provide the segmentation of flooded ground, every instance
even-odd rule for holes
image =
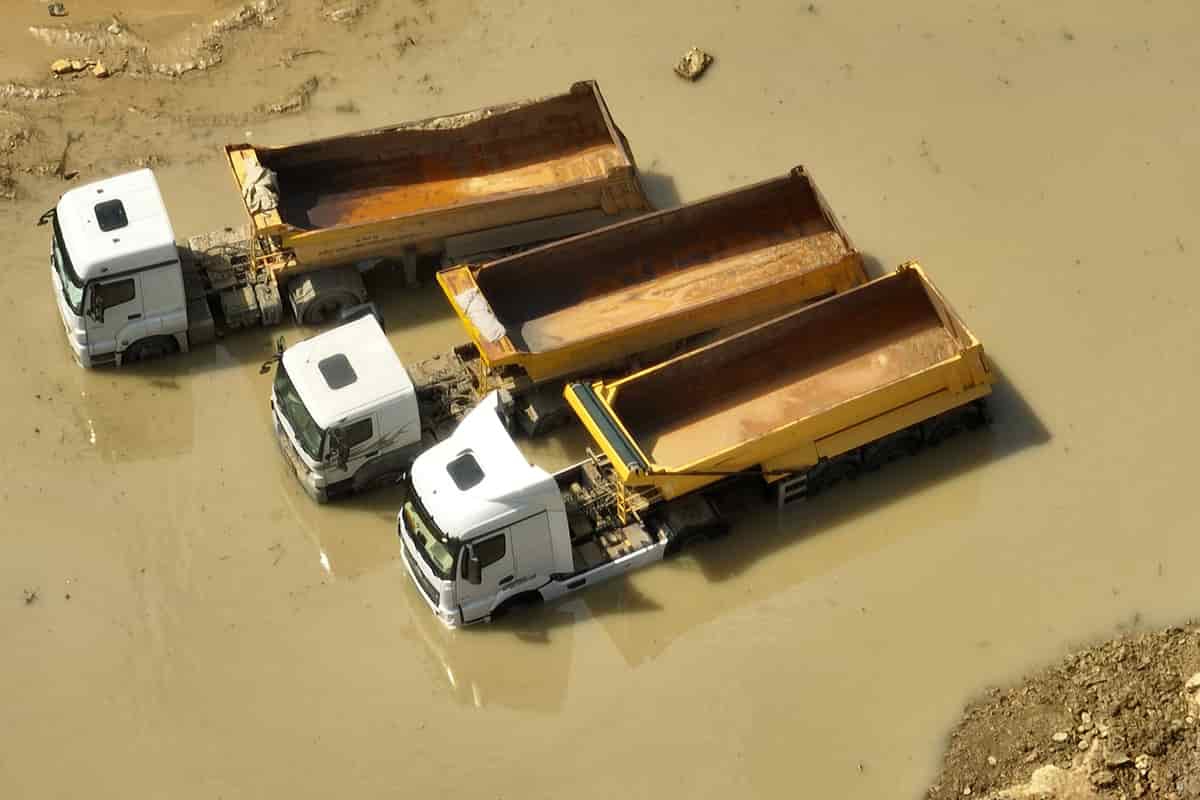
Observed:
[[[48,66],[65,51],[19,35],[26,25],[110,23],[108,6],[70,1],[67,20],[50,20],[43,3],[22,0],[0,39],[0,59],[17,87],[63,89],[62,98],[0,95],[0,180],[18,199],[0,203],[0,370],[2,374],[0,633],[7,646],[0,674],[6,723],[0,737],[0,792],[9,797],[141,797],[496,796],[917,797],[933,779],[945,736],[968,696],[1115,629],[1178,620],[1196,612],[1194,469],[1200,183],[1199,18],[1186,0],[1095,7],[1093,3],[728,3],[288,2],[223,39],[223,63],[176,78],[132,74],[50,80]],[[978,334],[1002,372],[992,432],[962,437],[784,514],[757,508],[733,536],[510,625],[446,634],[422,606],[397,559],[394,492],[318,509],[298,488],[271,440],[263,362],[278,331],[255,332],[140,370],[83,372],[70,361],[51,295],[46,233],[32,224],[67,185],[138,164],[155,164],[180,237],[239,221],[239,202],[218,150],[225,141],[283,142],[558,91],[580,78],[597,78],[637,157],[653,202],[668,206],[807,165],[876,273],[916,256]],[[461,339],[444,300],[428,290],[381,293],[395,346],[409,360]],[[189,37],[231,6],[194,0],[167,18],[145,4],[125,3],[127,26],[141,37]],[[717,61],[695,85],[679,80],[670,68],[692,44],[712,50]],[[530,450],[546,466],[563,465],[585,442],[573,431]],[[267,113],[315,77],[292,115]],[[353,6],[362,12],[338,23],[325,14]]]

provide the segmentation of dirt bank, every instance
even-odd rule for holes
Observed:
[[[400,69],[406,53],[443,42],[455,23],[453,12],[438,17],[426,2],[402,2],[380,8],[366,0],[255,0],[243,3],[190,0],[166,15],[152,5],[136,5],[118,14],[96,2],[71,3],[68,17],[50,18],[43,7],[27,8],[0,35],[0,52],[9,51],[0,62],[0,200],[10,201],[134,167],[156,166],[212,157],[222,143],[250,138],[270,120],[308,110],[322,91],[327,109],[345,117],[342,128],[358,128],[358,106],[347,89],[358,95],[357,78],[383,62]]]
[[[978,796],[1000,800],[1078,800],[1150,797],[1183,800],[1200,796],[1200,626],[1190,625],[1124,637],[1068,655],[1062,662],[1009,689],[993,689],[970,707],[952,732],[941,775],[927,795],[934,800]]]

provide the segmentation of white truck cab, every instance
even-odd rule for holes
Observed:
[[[70,347],[77,361],[84,366],[132,361],[188,348],[188,320],[181,264],[173,229],[153,172],[141,170],[68,190],[43,220],[53,223],[50,261],[54,291]]]
[[[274,426],[282,450],[308,494],[319,502],[382,483],[395,482],[411,463],[420,447],[422,434],[418,402],[412,380],[374,316],[369,314],[287,348],[278,362],[271,398]]]
[[[409,480],[409,493],[398,520],[406,567],[432,609],[450,627],[488,619],[500,606],[535,596],[556,575],[573,571],[565,507],[553,475],[527,461],[512,439],[501,416],[498,394],[491,393],[463,419],[453,434],[421,455],[414,463]]]

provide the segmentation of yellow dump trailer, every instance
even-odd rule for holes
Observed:
[[[744,503],[730,495],[744,482],[773,485],[779,504],[811,495],[860,470],[869,470],[987,420],[983,402],[995,380],[977,340],[914,263],[893,274],[702,347],[621,380],[568,384],[564,395],[602,450],[552,474],[530,463],[513,442],[500,416],[498,392],[488,396],[449,437],[418,456],[406,481],[408,502],[396,520],[407,570],[431,611],[448,626],[471,624],[527,604],[553,600],[673,555],[695,540],[721,536]]]
[[[863,262],[807,172],[799,166],[786,175],[669,210],[652,213],[477,267],[463,266],[440,271],[438,280],[477,347],[485,372],[515,376],[534,384],[626,365],[631,358],[711,330],[769,316],[788,308],[864,283]]]
[[[440,253],[452,237],[550,219],[562,219],[570,224],[541,241],[597,226],[570,217],[591,212],[597,217],[649,209],[628,143],[614,123],[595,81],[576,82],[567,93],[281,147],[234,144],[225,148],[264,260],[280,281],[310,271],[377,257]],[[258,186],[264,181],[274,197],[264,203]]]
[[[567,386],[566,399],[607,457],[619,483],[653,502],[676,498],[733,475],[758,471],[769,481],[788,480],[788,490],[801,495],[907,453],[956,429],[983,420],[980,400],[989,394],[994,379],[980,344],[915,262],[891,274],[619,380]]]

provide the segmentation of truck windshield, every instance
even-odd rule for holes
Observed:
[[[62,235],[57,216],[53,216],[53,230],[51,260],[65,298],[68,305],[77,314],[81,314],[84,289],[83,285],[76,276]]]
[[[406,501],[402,509],[406,526],[412,540],[426,562],[440,578],[449,579],[453,574],[459,543],[450,541],[427,515],[415,497]]]
[[[319,460],[324,432],[313,419],[296,390],[281,360],[280,359],[274,382],[274,389],[278,407],[293,429],[302,448],[313,460]]]

